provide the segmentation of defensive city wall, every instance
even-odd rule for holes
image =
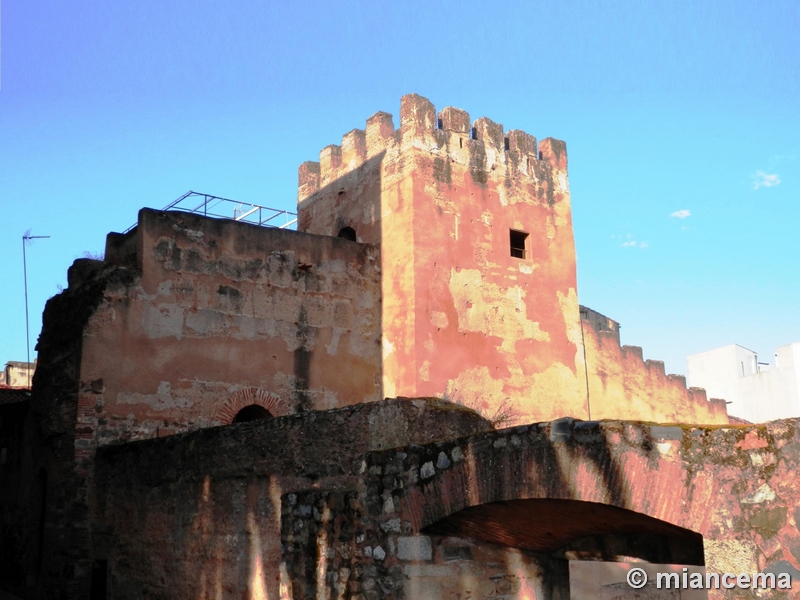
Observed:
[[[88,588],[93,563],[94,458],[96,449],[105,444],[156,437],[243,420],[271,417],[377,400],[380,396],[380,313],[378,249],[370,245],[182,213],[165,213],[144,209],[131,233],[108,235],[105,261],[79,260],[70,269],[67,289],[47,303],[38,348],[41,361],[35,377],[23,451],[18,454],[22,476],[19,495],[3,511],[7,528],[3,543],[14,558],[11,571],[39,573],[35,578],[38,589],[74,589],[75,598]]]
[[[104,261],[78,260],[69,270],[68,288],[46,304],[31,397],[23,411],[0,406],[0,443],[14,445],[0,471],[13,488],[2,492],[2,586],[25,598],[374,598],[447,596],[472,581],[502,577],[477,563],[517,565],[528,573],[537,598],[562,597],[565,559],[634,556],[648,539],[658,541],[658,559],[717,565],[731,541],[749,565],[798,567],[796,493],[789,474],[797,463],[797,423],[789,421],[746,429],[728,427],[724,400],[710,400],[633,347],[620,345],[618,323],[578,303],[566,146],[553,138],[541,139],[450,107],[437,111],[427,99],[412,94],[402,99],[398,129],[388,113],[378,113],[299,170],[298,231],[268,229],[231,220],[143,209],[130,233],[108,235]],[[547,548],[523,537],[482,539],[460,525],[467,511],[489,503],[534,501],[553,521],[588,523]],[[500,410],[523,427],[487,434]],[[490,518],[536,530],[521,512],[497,513]],[[623,524],[605,531],[589,528],[598,503],[605,522]],[[448,560],[462,565],[457,584]],[[600,418],[636,423],[597,423]]]
[[[687,389],[686,376],[665,373],[664,362],[656,360],[643,360],[643,348],[636,346],[620,345],[619,323],[582,305],[580,309],[582,343],[586,355],[585,368],[587,404],[592,419],[615,419],[624,410],[628,414],[663,423],[728,423],[725,399],[707,399],[705,389],[694,387]]]

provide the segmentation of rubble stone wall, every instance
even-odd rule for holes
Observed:
[[[471,410],[435,399],[405,400],[399,399],[364,404],[323,412],[304,413],[120,445],[109,445],[98,451],[98,522],[95,529],[108,537],[110,596],[116,599],[147,598],[284,598],[279,595],[281,580],[281,496],[292,493],[301,505],[308,490],[321,489],[343,492],[357,487],[365,451],[466,436],[492,427]],[[332,518],[340,522],[346,514],[344,501]]]
[[[795,580],[793,592],[771,592],[771,598],[794,598],[800,591],[800,492],[795,481],[800,462],[800,420],[795,419],[748,427],[665,427],[632,422],[586,422],[565,419],[481,434],[464,439],[367,454],[357,528],[340,537],[337,543],[353,557],[343,570],[326,574],[324,561],[316,558],[317,586],[324,584],[331,595],[339,588],[361,591],[364,598],[440,598],[452,591],[456,565],[444,568],[439,563],[448,544],[442,534],[443,523],[496,549],[500,546],[545,551],[549,559],[568,558],[562,546],[590,535],[648,533],[682,538],[687,548],[701,534],[707,570],[720,573],[753,573],[767,570],[790,573]],[[301,578],[295,553],[303,551],[305,522],[295,510],[296,519],[284,521],[283,535],[290,581]],[[539,574],[509,567],[514,563],[506,556],[506,575],[521,584],[520,572],[530,574],[530,585],[542,595],[524,596],[548,599],[565,598],[549,582],[564,581],[558,570]],[[493,595],[480,591],[493,580],[468,569],[461,577],[461,597],[489,598]],[[711,590],[709,599],[741,597],[742,590]],[[323,491],[303,499],[307,507],[324,500]],[[548,500],[550,508],[545,512],[524,504]],[[560,555],[547,545],[555,539],[562,547]],[[424,595],[414,596],[411,591],[424,583]],[[601,514],[608,511],[619,512],[613,519]]]

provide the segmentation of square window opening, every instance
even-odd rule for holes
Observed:
[[[511,229],[510,232],[510,253],[512,257],[523,259],[527,258],[526,248],[527,244],[528,233]]]

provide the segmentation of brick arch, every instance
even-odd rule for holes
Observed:
[[[291,409],[280,397],[273,393],[256,387],[246,387],[232,393],[215,415],[216,420],[224,424],[229,424],[233,423],[235,417],[238,412],[246,406],[255,405],[261,406],[270,412],[271,416],[281,416],[293,413]]]
[[[692,470],[691,461],[681,460],[682,430],[677,427],[661,427],[638,423],[603,423],[574,421],[570,419],[480,434],[456,441],[409,448],[368,456],[368,463],[373,462],[378,479],[385,465],[402,462],[390,468],[404,470],[403,480],[395,479],[390,493],[386,479],[379,481],[368,477],[367,485],[381,495],[395,497],[395,516],[408,525],[407,530],[418,533],[459,511],[491,503],[533,499],[578,500],[633,511],[697,533],[705,534],[713,507],[709,501],[717,492],[715,481],[704,472]]]

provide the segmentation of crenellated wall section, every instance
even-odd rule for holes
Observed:
[[[636,346],[620,345],[619,323],[589,308],[581,306],[582,333],[586,351],[587,396],[592,419],[617,419],[626,414],[638,414],[651,421],[665,423],[724,424],[729,423],[725,401],[721,399],[707,399],[704,388],[687,388],[685,376],[665,373],[664,362],[656,360],[644,360],[642,348]]]

